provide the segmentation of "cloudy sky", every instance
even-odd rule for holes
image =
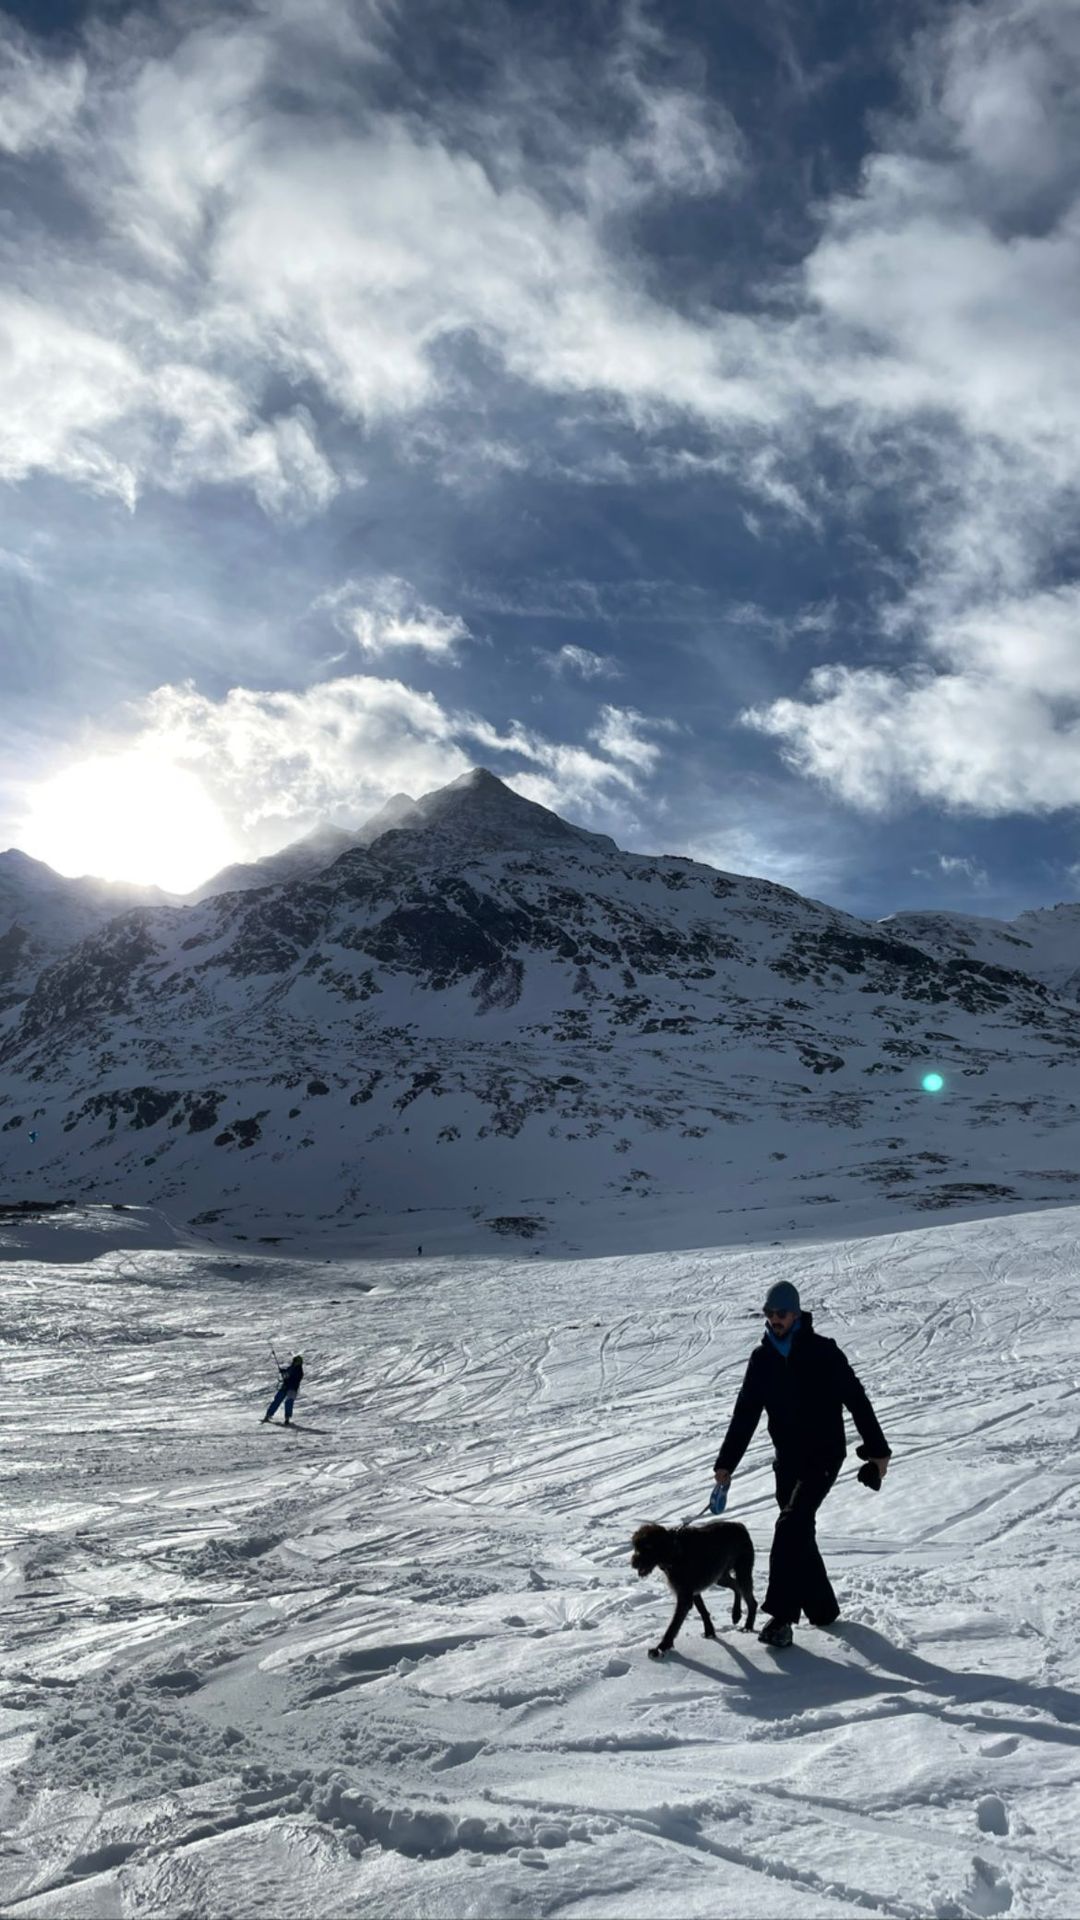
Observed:
[[[268,0],[155,7],[10,0],[0,23],[0,839],[73,871],[191,886],[230,859],[268,852],[326,819],[348,825],[400,790],[417,794],[484,763],[522,792],[642,850],[681,852],[772,878],[868,916],[919,905],[1004,915],[1080,894],[1080,0],[723,0]]]

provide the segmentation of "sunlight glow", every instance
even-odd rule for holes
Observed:
[[[26,852],[69,877],[87,876],[159,886],[170,892],[185,893],[242,853],[225,820],[195,774],[143,748],[87,759],[52,777],[32,792],[20,842]]]

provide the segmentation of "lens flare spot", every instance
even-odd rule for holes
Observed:
[[[929,1093],[936,1093],[941,1091],[945,1085],[943,1076],[937,1072],[929,1072],[923,1075],[921,1083],[923,1090]]]

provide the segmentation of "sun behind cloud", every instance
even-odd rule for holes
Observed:
[[[21,839],[24,849],[62,874],[157,885],[169,892],[185,893],[238,856],[241,848],[196,774],[161,756],[139,748],[88,758],[51,777],[32,792]]]

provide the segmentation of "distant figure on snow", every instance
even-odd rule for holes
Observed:
[[[804,1610],[812,1626],[828,1626],[837,1618],[840,1610],[816,1541],[816,1514],[837,1479],[846,1451],[843,1409],[849,1410],[863,1443],[858,1452],[867,1462],[859,1477],[876,1488],[887,1471],[890,1451],[866,1393],[843,1352],[834,1341],[817,1333],[794,1285],[784,1280],[772,1286],[763,1305],[767,1329],[750,1359],[714,1469],[717,1484],[728,1487],[764,1410],[776,1455],[773,1462],[780,1513],[775,1526],[764,1610],[771,1616],[758,1638],[778,1648],[792,1644],[792,1630]]]
[[[284,1401],[284,1424],[291,1424],[294,1403],[303,1379],[303,1365],[302,1356],[296,1354],[287,1367],[277,1366],[281,1378],[280,1385],[264,1416],[264,1423],[271,1420],[279,1405]]]

